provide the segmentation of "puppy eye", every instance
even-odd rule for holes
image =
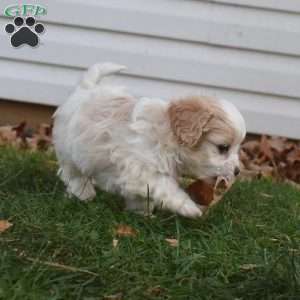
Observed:
[[[224,144],[220,145],[217,146],[217,147],[220,154],[224,154],[228,153],[229,149],[230,149],[230,145]]]

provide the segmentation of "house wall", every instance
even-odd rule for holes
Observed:
[[[45,24],[46,31],[41,37],[41,45],[34,49],[26,46],[16,49],[11,47],[6,31],[0,30],[0,98],[9,99],[24,102],[56,106],[64,102],[86,68],[96,62],[111,61],[125,65],[129,68],[114,80],[128,86],[134,94],[169,98],[194,93],[206,94],[228,99],[237,105],[245,117],[249,132],[281,135],[300,139],[300,2],[293,0],[220,0],[213,1],[175,0],[43,0],[29,2],[42,4],[48,8],[48,14],[39,20]],[[10,19],[0,17],[0,28],[3,28]],[[2,0],[0,4],[1,10],[13,2]]]
[[[46,105],[34,104],[26,102],[22,102],[2,99],[0,101],[0,113],[1,111],[0,120],[0,126],[7,125],[14,125],[19,124],[25,120],[27,125],[30,128],[38,128],[40,124],[44,123],[48,124],[52,124],[52,116],[56,108],[51,106]]]

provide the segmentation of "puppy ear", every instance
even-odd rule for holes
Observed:
[[[199,143],[202,136],[204,132],[208,130],[206,126],[210,120],[213,116],[213,114],[206,105],[198,101],[190,100],[182,101],[171,103],[168,112],[172,131],[176,138],[180,145],[181,144],[187,146],[191,148],[195,146]]]

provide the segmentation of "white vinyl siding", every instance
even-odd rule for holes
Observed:
[[[40,19],[46,26],[46,32],[41,37],[41,45],[35,49],[25,47],[16,50],[10,46],[7,34],[0,30],[0,97],[27,102],[57,105],[63,103],[82,74],[83,70],[95,62],[110,61],[126,65],[128,69],[114,80],[128,86],[137,95],[156,96],[169,98],[194,93],[213,95],[230,100],[240,108],[247,121],[247,126],[250,132],[282,135],[300,139],[300,2],[293,0],[231,0],[202,1],[189,0],[50,0],[36,2],[47,7],[48,15]],[[0,21],[0,27],[4,28],[9,19],[2,17]],[[0,3],[1,9],[12,2],[4,0]]]

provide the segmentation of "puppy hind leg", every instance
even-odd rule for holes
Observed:
[[[62,164],[60,170],[59,168],[58,174],[67,187],[67,191],[70,196],[73,195],[80,199],[80,200],[85,201],[91,200],[96,196],[96,192],[94,187],[91,181],[91,179],[81,173],[75,165],[71,163],[63,164]]]

